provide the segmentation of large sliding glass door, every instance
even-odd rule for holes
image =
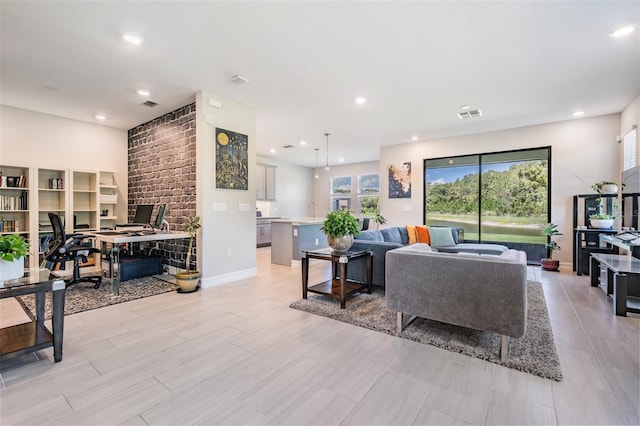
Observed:
[[[534,149],[425,160],[425,224],[430,225],[449,225],[463,228],[465,241],[491,242],[526,251],[532,264],[546,256],[545,244],[546,239],[541,230],[550,219],[550,194],[549,190],[550,162],[550,147]]]

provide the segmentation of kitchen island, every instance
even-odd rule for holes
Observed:
[[[313,250],[328,247],[326,236],[320,229],[324,221],[324,218],[283,218],[271,220],[271,263],[276,264],[291,266],[292,261],[301,261],[301,250]]]

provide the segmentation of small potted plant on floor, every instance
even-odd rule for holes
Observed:
[[[28,254],[29,245],[27,241],[21,236],[17,234],[10,234],[6,235],[0,235],[0,281],[10,280],[22,277],[24,274],[24,257]]]
[[[558,271],[559,267],[559,261],[552,259],[553,251],[562,249],[555,241],[550,239],[555,236],[562,235],[557,229],[557,225],[552,223],[548,223],[543,229],[543,234],[548,237],[548,242],[544,245],[549,251],[549,257],[541,259],[541,265],[542,269],[550,271]]]
[[[329,246],[336,252],[346,252],[353,244],[353,237],[360,234],[359,221],[351,213],[348,209],[342,209],[328,214],[320,230],[326,234]]]
[[[197,270],[191,270],[191,257],[197,232],[201,227],[199,215],[191,217],[183,224],[183,228],[190,236],[188,248],[185,261],[185,270],[179,271],[176,275],[176,282],[180,288],[178,292],[185,293],[196,291],[200,282],[200,272]]]

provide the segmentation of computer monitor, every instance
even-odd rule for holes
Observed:
[[[166,225],[166,229],[168,232],[169,228],[169,225],[165,218],[167,204],[162,204],[158,206],[158,208],[155,220],[153,224],[153,228],[158,230],[162,230],[163,225]]]
[[[135,215],[132,223],[136,224],[147,225],[151,224],[151,218],[153,210],[154,205],[137,205]]]

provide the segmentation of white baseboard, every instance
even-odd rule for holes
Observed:
[[[257,276],[257,268],[248,268],[250,269],[243,270],[221,275],[210,277],[203,277],[201,280],[201,288],[206,288],[228,283],[238,281],[244,279],[255,277]]]

